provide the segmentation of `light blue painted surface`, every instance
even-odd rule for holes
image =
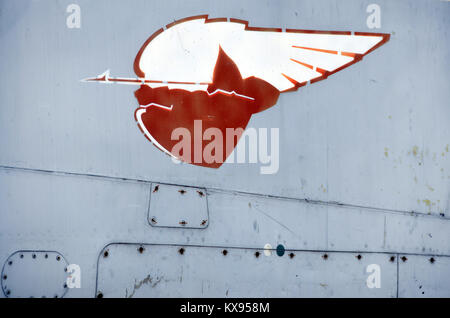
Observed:
[[[450,158],[446,146],[450,144],[449,35],[450,3],[442,1],[380,1],[382,29],[368,29],[366,7],[371,1],[231,1],[224,2],[212,1],[76,1],[81,7],[82,29],[67,29],[65,8],[73,1],[4,1],[0,4],[0,259],[1,264],[16,250],[58,250],[69,262],[79,264],[82,270],[82,288],[69,290],[67,297],[94,296],[97,258],[104,245],[114,242],[176,244],[261,248],[268,242],[274,247],[281,242],[287,249],[329,251],[391,253],[397,256],[415,254],[407,263],[430,267],[429,255],[450,256]],[[133,76],[132,64],[137,51],[151,33],[173,20],[204,13],[217,17],[232,17],[250,21],[252,26],[391,33],[390,42],[365,57],[363,61],[318,83],[281,96],[276,106],[253,117],[249,127],[280,128],[280,171],[273,175],[260,175],[258,164],[225,165],[217,170],[175,164],[142,136],[133,118],[137,103],[133,95],[135,87],[81,83],[80,79],[111,69],[114,75]],[[174,229],[151,227],[148,222],[151,182],[204,187],[208,193],[209,223],[206,229]],[[450,270],[447,266],[441,266],[439,271],[420,269],[420,279],[434,292],[424,295],[450,295],[450,286],[439,278]],[[399,296],[411,295],[412,275],[399,275]],[[180,208],[168,203],[167,210]]]

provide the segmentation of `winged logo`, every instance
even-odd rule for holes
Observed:
[[[275,105],[280,94],[296,90],[301,87],[321,81],[361,60],[366,55],[389,41],[389,34],[345,31],[326,31],[251,27],[247,21],[230,18],[209,18],[206,14],[182,19],[169,24],[153,33],[142,46],[134,60],[134,68],[137,78],[111,78],[108,71],[86,81],[111,82],[141,86],[135,93],[139,105],[135,112],[135,118],[143,134],[158,148],[169,155],[183,161],[202,166],[216,168],[220,167],[236,146],[241,134],[227,135],[227,129],[245,129],[251,116]],[[192,152],[175,151],[178,140],[173,138],[173,131],[181,127],[194,134],[199,129],[202,135],[212,129],[218,130],[227,140],[216,151],[220,160],[206,161],[198,154],[208,146],[208,140],[201,141],[199,146],[192,141]],[[195,126],[195,121],[201,121],[201,127]]]

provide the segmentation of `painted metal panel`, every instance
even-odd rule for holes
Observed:
[[[450,48],[448,38],[450,6],[446,1],[380,0],[382,22],[380,30],[367,27],[367,4],[358,0],[346,1],[328,0],[320,2],[233,0],[227,2],[196,0],[188,4],[177,0],[159,1],[138,0],[125,4],[120,0],[77,1],[81,9],[82,25],[80,29],[68,29],[66,23],[68,1],[0,1],[0,10],[0,100],[0,264],[16,250],[57,250],[82,268],[82,288],[69,290],[66,297],[94,296],[98,253],[110,242],[152,243],[168,254],[167,244],[195,245],[194,255],[214,267],[219,257],[208,246],[222,246],[235,250],[241,266],[254,249],[281,244],[297,253],[294,259],[272,257],[276,275],[286,267],[294,274],[289,261],[297,262],[314,284],[303,290],[286,281],[287,290],[283,290],[279,281],[273,283],[280,293],[326,296],[369,295],[369,291],[358,289],[363,269],[353,264],[355,253],[362,253],[362,260],[385,261],[382,255],[404,253],[408,260],[399,264],[399,296],[449,296],[449,287],[446,256],[450,255],[450,195],[450,126],[449,89],[450,75],[443,66],[448,64]],[[176,163],[146,141],[137,126],[132,114],[137,106],[132,86],[99,86],[78,81],[109,68],[117,75],[133,75],[132,64],[138,50],[151,33],[170,22],[202,12],[214,17],[232,17],[249,21],[251,26],[329,30],[350,30],[390,33],[391,39],[383,48],[364,57],[364,61],[325,80],[280,97],[278,105],[252,117],[249,128],[280,128],[279,171],[271,175],[261,175],[259,164],[225,164],[217,170]],[[202,217],[207,202],[207,223],[193,209],[181,210],[170,196],[168,206],[150,198],[156,184],[185,189],[196,187],[209,195],[183,205],[189,209],[199,204]],[[149,275],[142,268],[121,279],[119,287],[131,293],[135,277],[138,282]],[[223,296],[226,277],[232,280],[238,266],[231,264],[217,282],[222,287],[214,291]],[[389,268],[387,280],[375,294],[392,296],[392,276]],[[314,255],[314,250],[331,255],[328,263],[322,263]],[[239,284],[241,293],[272,292],[251,290],[250,285]],[[168,264],[166,269],[172,274],[184,264]],[[148,283],[134,295],[150,294]],[[120,257],[111,266],[130,266]],[[212,269],[203,273],[205,280],[212,282]],[[103,281],[106,291],[114,290],[112,282]],[[440,266],[429,267],[430,254]],[[270,275],[268,265],[262,265],[264,275]],[[320,278],[326,279],[329,288],[320,285]],[[200,294],[197,283],[191,282],[195,293]],[[136,253],[136,246],[120,254]],[[134,256],[146,259],[147,250]],[[329,263],[337,265],[324,272]],[[199,223],[201,229],[187,227]]]
[[[392,34],[389,43],[365,57],[363,62],[295,93],[281,96],[278,105],[253,117],[248,126],[258,128],[280,128],[280,158],[278,174],[261,176],[258,164],[226,164],[218,170],[175,164],[164,154],[148,143],[136,126],[132,111],[137,107],[132,87],[115,85],[99,86],[78,81],[109,68],[116,74],[132,74],[132,63],[137,52],[149,35],[173,20],[206,12],[212,17],[231,17],[247,20],[255,26],[325,30],[344,30],[375,31],[367,27],[367,5],[360,1],[270,2],[231,0],[224,6],[218,1],[196,1],[181,5],[179,1],[135,1],[126,5],[117,0],[81,1],[82,26],[79,30],[66,28],[66,5],[45,1],[2,2],[1,41],[6,44],[0,48],[2,75],[0,79],[0,165],[94,174],[290,197],[339,202],[370,207],[435,214],[448,213],[450,157],[448,146],[450,138],[448,74],[445,67],[449,58],[449,42],[446,35],[449,25],[450,6],[444,1],[376,1],[381,8],[382,24],[376,31]],[[16,94],[22,91],[23,78],[27,78],[27,94]],[[144,11],[150,18],[135,18]]]
[[[100,294],[104,297],[315,297],[396,297],[397,263],[390,261],[390,256],[386,254],[359,254],[360,259],[353,253],[327,253],[287,251],[281,257],[274,253],[270,256],[265,256],[262,250],[241,248],[155,245],[145,245],[144,253],[139,253],[139,244],[110,244],[103,251],[109,251],[106,258],[103,253],[99,256],[98,265],[97,295]],[[368,275],[366,269],[369,264],[379,264],[381,271],[381,288],[369,288],[366,283]]]
[[[148,215],[149,222],[152,226],[159,227],[197,228],[202,229],[208,227],[208,207],[206,191],[204,188],[185,187],[172,185],[158,184],[153,184],[150,196],[150,205]]]
[[[390,250],[403,251],[408,251],[409,253],[443,255],[450,255],[450,248],[445,246],[449,240],[450,226],[450,220],[439,218],[421,217],[417,215],[408,217],[393,214],[389,214],[385,216],[387,221],[385,229],[386,237],[386,248]]]
[[[118,239],[124,242],[137,242],[162,244],[209,245],[232,247],[248,247],[262,249],[268,243],[275,248],[280,243],[288,249],[334,251],[374,252],[399,253],[417,253],[429,254],[432,246],[432,254],[450,254],[450,243],[445,237],[450,230],[450,223],[447,219],[431,216],[422,216],[320,204],[309,202],[208,190],[208,199],[210,224],[206,229],[173,229],[149,226],[148,215],[150,184],[145,182],[129,182],[121,180],[55,174],[7,169],[0,169],[0,209],[1,213],[0,232],[0,258],[3,263],[14,250],[24,249],[45,250],[50,246],[60,251],[74,263],[80,265],[82,273],[82,288],[70,289],[66,297],[92,297],[95,289],[96,265],[98,254],[105,245]]]
[[[64,296],[68,290],[66,282],[68,276],[67,271],[68,264],[66,260],[60,253],[53,251],[17,251],[8,257],[3,266],[1,279],[2,291],[6,297],[17,298],[60,298]]]
[[[399,297],[450,297],[450,258],[448,257],[425,256],[415,255],[407,255],[402,257],[403,261],[399,261]]]

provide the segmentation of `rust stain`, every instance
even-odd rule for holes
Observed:
[[[152,278],[149,274],[147,277],[137,283],[135,279],[133,290],[128,296],[128,291],[126,288],[126,293],[125,297],[128,298],[132,298],[137,290],[141,288],[143,284],[152,284],[151,287],[153,288],[160,282],[162,278],[158,277],[156,279],[153,283],[153,279]]]

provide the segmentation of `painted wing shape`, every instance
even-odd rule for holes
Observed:
[[[198,16],[177,21],[154,33],[141,48],[135,60],[135,71],[138,76],[150,79],[160,79],[162,83],[151,86],[162,86],[166,85],[170,88],[179,88],[190,90],[205,89],[211,81],[220,46],[236,64],[243,78],[254,76],[262,79],[274,86],[281,92],[293,90],[308,83],[312,83],[326,78],[330,75],[361,60],[363,56],[377,48],[389,40],[389,34],[373,33],[300,30],[250,27],[246,21],[225,18],[209,19],[205,16]],[[170,81],[184,82],[182,84],[169,84]]]

